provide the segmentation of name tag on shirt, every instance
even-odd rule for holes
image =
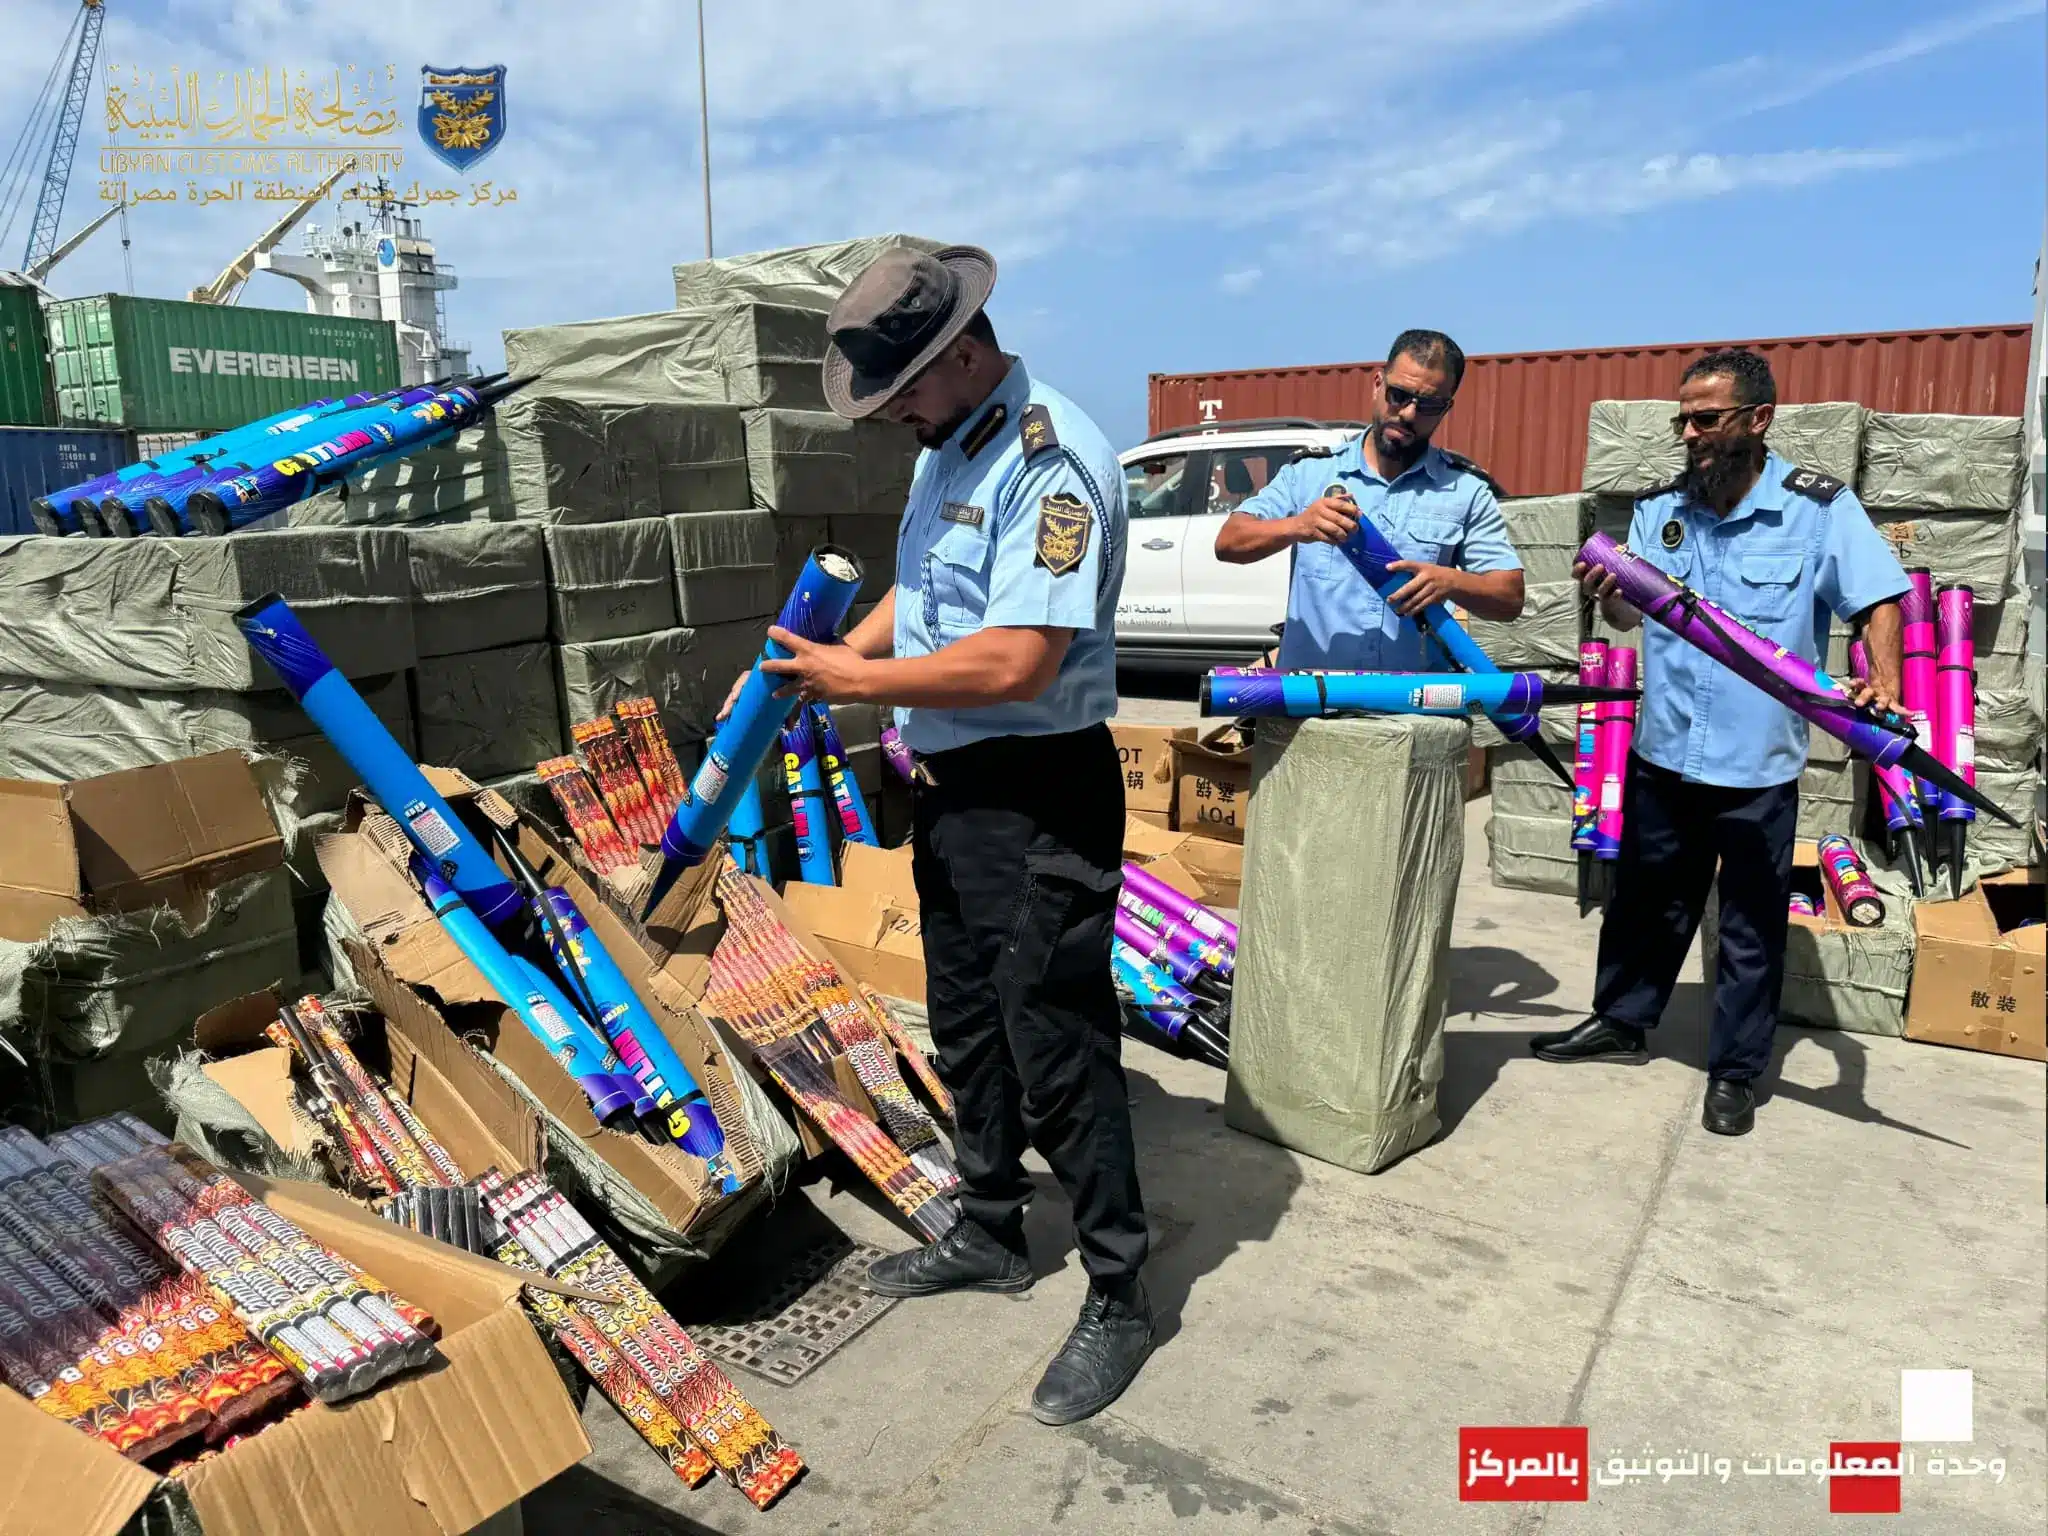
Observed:
[[[942,505],[940,514],[942,521],[970,527],[980,527],[984,521],[985,511],[981,506],[956,502],[947,502]]]

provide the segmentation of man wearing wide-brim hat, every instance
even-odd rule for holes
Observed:
[[[983,309],[996,277],[989,253],[964,245],[933,253],[890,249],[853,281],[829,316],[824,392],[836,413],[908,425],[923,447],[899,535],[897,584],[840,644],[816,645],[771,628],[794,659],[765,663],[807,699],[888,704],[916,760],[913,850],[938,1068],[955,1098],[963,1219],[937,1243],[877,1262],[867,1284],[886,1295],[919,1296],[957,1289],[1020,1292],[1034,1283],[1022,1222],[1032,1187],[1021,1160],[1028,1143],[1042,1152],[1069,1198],[1090,1290],[1077,1325],[1034,1393],[1033,1412],[1043,1423],[1070,1423],[1107,1407],[1136,1375],[1151,1347],[1154,1321],[1138,1275],[1147,1253],[1110,963],[1125,814],[1117,754],[1105,721],[1115,712],[1114,617],[1125,567],[1124,479],[1109,442],[1079,409],[1001,351]]]

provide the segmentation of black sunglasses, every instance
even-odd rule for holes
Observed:
[[[1410,404],[1414,405],[1419,416],[1430,417],[1440,417],[1452,407],[1454,397],[1422,394],[1388,383],[1383,386],[1388,405],[1396,412],[1406,409]]]
[[[1688,424],[1702,432],[1709,432],[1719,426],[1723,420],[1739,413],[1755,409],[1755,404],[1745,404],[1727,408],[1718,408],[1679,413],[1670,418],[1671,427],[1675,436],[1682,437]]]

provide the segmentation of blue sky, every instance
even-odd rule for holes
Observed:
[[[992,312],[1008,344],[1095,415],[1119,445],[1143,434],[1147,373],[1373,358],[1404,324],[1441,326],[1477,352],[2023,320],[2044,225],[2044,25],[2040,0],[1970,0],[1938,7],[1887,0],[1293,0],[1040,0],[1025,13],[957,4],[709,0],[712,142],[720,253],[894,229],[989,245],[1003,266]],[[507,63],[512,133],[477,174],[520,189],[515,207],[440,210],[429,227],[463,280],[449,302],[455,331],[491,364],[501,328],[666,307],[671,262],[701,255],[694,12],[680,2],[322,5],[293,0],[110,0],[103,60],[179,69],[397,64],[408,118],[420,64]],[[258,232],[258,210],[174,206],[134,213],[136,290],[182,296]],[[0,0],[0,128],[10,141],[76,7],[71,0]],[[119,245],[103,233],[56,274],[66,294],[125,287]],[[89,111],[65,229],[93,211],[102,128]],[[260,277],[242,301],[296,308],[296,290]],[[423,179],[460,182],[420,154]]]

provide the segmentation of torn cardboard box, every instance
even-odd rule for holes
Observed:
[[[792,881],[782,891],[783,904],[810,929],[846,975],[885,996],[926,1003],[926,977],[919,908],[908,847],[888,850],[850,842],[842,850],[841,884],[828,886]]]
[[[471,1530],[591,1453],[580,1420],[519,1301],[525,1286],[561,1291],[552,1281],[495,1264],[387,1223],[324,1187],[242,1175],[242,1182],[267,1205],[437,1319],[442,1366],[402,1376],[339,1408],[313,1403],[184,1473],[177,1479],[204,1536],[336,1536],[368,1530],[383,1536],[450,1536]],[[168,1486],[154,1474],[0,1387],[0,1528],[14,1536],[113,1536],[140,1512],[173,1527]]]
[[[2048,1006],[2044,1006],[2044,973],[2048,973],[2048,886],[2039,882],[2039,872],[2019,872],[1978,884],[1957,901],[1922,904],[1914,909],[1918,948],[1906,1018],[1907,1038],[2040,1061],[2048,1059]]]
[[[1244,839],[1252,785],[1250,744],[1233,723],[1215,728],[1194,741],[1171,742],[1175,780],[1175,825],[1182,830],[1198,829],[1214,839],[1241,843]]]
[[[56,920],[132,911],[164,902],[196,921],[207,892],[235,877],[275,868],[283,862],[283,846],[249,766],[238,752],[227,751],[65,783],[0,779],[0,937],[26,943],[42,938]]]

